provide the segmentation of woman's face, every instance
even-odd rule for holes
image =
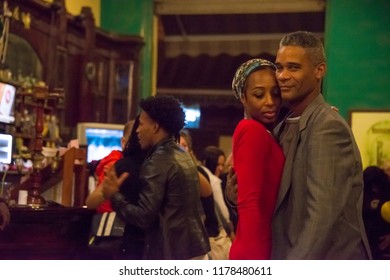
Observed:
[[[179,143],[185,151],[189,152],[189,147],[187,142],[185,138],[181,136],[180,137],[180,141]]]
[[[225,163],[225,156],[221,155],[218,158],[218,160],[215,172],[214,171],[214,176],[215,174],[218,178],[221,175],[224,169]]]
[[[263,124],[270,129],[276,120],[281,104],[281,94],[275,76],[275,72],[270,69],[260,69],[250,74],[246,81],[244,94],[241,98],[241,101],[244,107],[247,118],[255,120]]]

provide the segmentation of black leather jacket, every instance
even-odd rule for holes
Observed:
[[[146,158],[141,168],[140,174],[141,188],[140,196],[137,204],[131,204],[126,201],[123,195],[119,193],[114,194],[111,199],[113,208],[124,220],[145,230],[145,245],[144,258],[149,259],[188,259],[205,254],[210,251],[210,247],[206,230],[201,219],[203,212],[200,202],[199,181],[196,167],[188,153],[184,152],[176,143],[172,137],[162,141],[153,147]]]

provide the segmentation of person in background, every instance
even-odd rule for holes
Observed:
[[[94,175],[97,179],[96,187],[94,191],[90,193],[86,199],[86,204],[87,208],[96,209],[97,213],[111,212],[112,210],[110,201],[106,200],[101,201],[103,196],[102,188],[101,184],[104,178],[104,166],[112,166],[115,162],[123,157],[123,151],[127,143],[134,124],[134,120],[131,120],[125,124],[123,131],[123,135],[121,139],[121,143],[122,151],[116,150],[111,151],[107,156],[100,160],[95,162],[96,166],[93,171]]]
[[[5,201],[0,197],[0,230],[4,230],[7,225],[9,224],[10,220],[10,214],[9,209]]]
[[[146,156],[146,151],[142,149],[138,140],[137,132],[140,120],[140,116],[137,116],[135,120],[129,137],[124,149],[122,158],[115,162],[115,170],[116,174],[121,175],[124,173],[135,174],[135,176],[127,177],[123,184],[120,187],[120,192],[128,202],[134,204],[138,202],[142,183],[137,175],[141,172],[141,167]],[[143,255],[145,234],[144,230],[138,226],[131,223],[126,223],[121,250],[120,259],[142,259]]]
[[[138,142],[136,131],[139,125],[139,116],[135,119],[125,124],[123,137],[121,142],[122,146],[122,152],[118,151],[113,151],[105,158],[101,160],[96,171],[98,178],[98,184],[95,190],[87,199],[86,203],[88,208],[96,208],[98,213],[110,212],[113,211],[110,200],[104,200],[103,191],[103,182],[105,177],[104,168],[109,168],[114,165],[116,173],[120,175],[125,172],[129,172],[133,174],[138,174],[143,161],[145,157],[145,153],[141,148]],[[106,259],[142,259],[144,243],[144,231],[140,228],[129,223],[126,223],[124,231],[123,238],[104,240],[96,240],[96,242],[106,242],[106,246],[97,246],[97,250],[100,247],[106,248],[106,250],[100,250],[94,254]],[[128,178],[120,188],[120,192],[129,202],[134,203],[138,202],[140,187],[140,182],[138,176],[133,176]]]
[[[208,234],[211,250],[208,255],[210,259],[215,260],[228,260],[229,251],[231,246],[231,241],[219,220],[217,216],[215,207],[213,194],[209,176],[206,172],[200,165],[197,160],[192,148],[192,139],[190,134],[188,130],[182,129],[180,132],[180,144],[192,157],[194,161],[197,166],[200,179],[203,177],[204,179],[200,180],[201,190],[201,201],[203,209],[205,215],[204,224]],[[210,190],[206,193],[202,189]]]
[[[222,224],[224,228],[233,241],[235,237],[235,232],[233,224],[230,218],[229,211],[225,202],[224,196],[221,185],[222,181],[220,177],[223,171],[226,157],[222,149],[215,146],[208,146],[203,149],[201,160],[201,167],[207,174],[210,180],[210,183],[212,187],[214,199],[218,217]]]
[[[141,148],[148,151],[139,174],[125,173],[118,177],[113,168],[106,170],[106,177],[103,182],[103,190],[106,198],[110,199],[113,208],[123,220],[145,230],[145,236],[144,259],[207,259],[207,254],[210,250],[207,233],[202,221],[203,212],[200,201],[199,180],[197,169],[190,155],[181,148],[177,143],[179,132],[183,127],[185,122],[185,114],[178,100],[171,96],[163,95],[157,95],[141,100],[140,104],[141,110],[140,121],[137,133]],[[128,176],[138,176],[141,182],[139,200],[135,203],[129,202],[119,191],[120,186]]]
[[[227,193],[226,195],[227,190],[226,189],[228,176],[230,171],[233,170],[233,160],[232,153],[230,153],[226,159],[225,163],[224,170],[220,176],[222,189],[224,196],[224,200],[229,212],[230,218],[232,222],[233,226],[234,233],[236,233],[237,226],[238,220],[237,206],[236,203],[231,203],[231,202],[228,198]]]
[[[321,84],[326,71],[324,48],[320,40],[312,32],[298,31],[289,34],[282,38],[276,58],[276,76],[281,91],[282,99],[288,103],[291,110],[283,121],[276,128],[274,133],[286,156],[284,168],[273,219],[273,234],[272,259],[369,259],[371,255],[362,217],[363,185],[363,174],[360,153],[351,130],[346,121],[325,102],[321,92]]]
[[[187,152],[189,153],[194,162],[198,169],[199,180],[200,182],[200,194],[201,198],[208,198],[213,195],[212,194],[212,188],[210,184],[209,179],[206,173],[199,166],[198,160],[197,159],[193,151],[192,146],[192,139],[190,134],[188,130],[184,129],[182,129],[179,134],[180,136],[179,143],[182,148]]]
[[[272,63],[263,59],[252,59],[242,64],[237,70],[232,83],[232,87],[236,98],[240,100],[244,108],[244,119],[239,122],[233,134],[233,165],[237,176],[238,190],[237,206],[239,219],[235,238],[230,251],[230,259],[270,259],[272,239],[271,224],[283,168],[284,160],[283,152],[274,138],[272,134],[274,124],[277,118],[281,103],[281,94],[275,76],[276,66]]]
[[[363,210],[363,218],[367,235],[369,241],[373,259],[390,259],[390,223],[383,218],[381,211],[382,207],[386,202],[390,204],[390,182],[384,170],[376,166],[369,166],[363,171],[364,185]]]

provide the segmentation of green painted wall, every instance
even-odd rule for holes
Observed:
[[[327,0],[327,7],[325,29],[325,46],[328,64],[328,68],[324,83],[324,96],[329,103],[338,107],[342,115],[347,119],[349,110],[354,109],[390,109],[390,15],[390,0]],[[153,0],[101,0],[101,27],[106,30],[124,34],[138,35],[144,38],[145,45],[141,53],[141,79],[139,91],[141,98],[151,95],[153,90]]]
[[[153,90],[152,72],[153,68],[153,0],[101,0],[101,28],[105,30],[114,32],[119,34],[134,35],[140,35],[144,40],[145,44],[141,52],[141,76],[140,87],[138,90],[140,98],[143,98],[151,95]]]
[[[324,94],[327,101],[340,109],[340,113],[347,119],[349,110],[354,109],[385,109],[390,110],[390,0],[327,0],[327,7],[325,33],[325,46],[328,64],[328,68],[324,84]]]

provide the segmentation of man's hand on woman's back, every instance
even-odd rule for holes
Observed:
[[[225,195],[228,201],[228,202],[232,204],[232,206],[237,206],[237,178],[233,167],[231,167],[227,175],[226,187],[225,191]]]

